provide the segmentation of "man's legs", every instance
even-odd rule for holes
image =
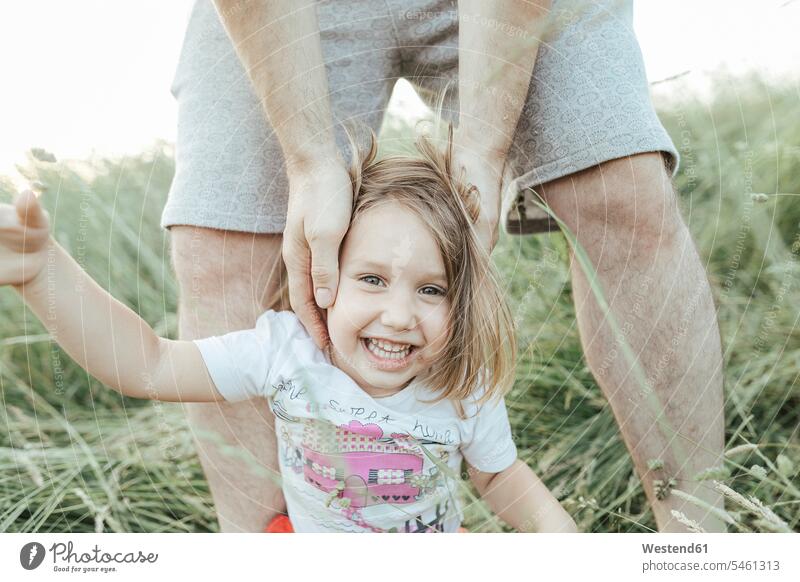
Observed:
[[[680,216],[673,189],[660,154],[652,153],[614,160],[549,183],[536,189],[575,235],[593,263],[600,284],[621,331],[648,380],[642,387],[595,298],[581,266],[572,260],[573,292],[586,360],[612,408],[645,489],[661,531],[687,531],[670,513],[677,509],[709,531],[723,531],[722,522],[703,509],[668,493],[670,478],[676,479],[674,487],[722,508],[722,499],[709,483],[693,480],[698,471],[721,464],[724,435],[720,337],[710,287],[688,230]],[[653,396],[663,408],[665,421],[680,437],[658,427]],[[650,459],[663,461],[662,469],[647,468]]]
[[[176,225],[171,230],[173,264],[179,285],[179,331],[181,339],[194,339],[253,327],[257,318],[266,308],[265,301],[277,288],[279,281],[282,236],[277,234],[257,235]],[[208,480],[222,532],[259,532],[278,513],[284,510],[284,502],[280,487],[274,420],[265,400],[256,399],[239,403],[187,404],[185,409],[204,471]]]

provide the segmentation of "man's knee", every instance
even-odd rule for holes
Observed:
[[[661,153],[648,153],[612,160],[543,187],[548,202],[580,240],[584,239],[596,244],[599,240],[619,239],[622,243],[635,241],[640,248],[668,244],[684,226],[677,204],[675,192]]]

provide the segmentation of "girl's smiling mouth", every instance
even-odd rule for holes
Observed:
[[[401,344],[373,338],[360,338],[360,343],[367,354],[369,359],[378,369],[390,371],[399,370],[408,366],[414,358],[419,347],[411,344]]]

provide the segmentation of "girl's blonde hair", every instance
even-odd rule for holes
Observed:
[[[441,150],[423,133],[416,140],[417,156],[393,155],[377,159],[377,139],[370,129],[367,150],[359,149],[353,130],[347,130],[353,155],[349,170],[353,186],[353,205],[351,224],[367,211],[387,202],[395,202],[414,212],[427,227],[437,244],[444,263],[450,304],[448,341],[440,359],[425,378],[431,389],[440,392],[436,401],[446,398],[455,402],[472,397],[483,387],[478,403],[506,393],[513,383],[516,348],[514,322],[488,255],[477,235],[475,227],[480,208],[479,191],[467,184],[453,166],[453,125],[447,125],[447,145]],[[288,307],[288,290],[284,283],[280,306]]]

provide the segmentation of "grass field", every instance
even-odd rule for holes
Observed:
[[[800,202],[800,122],[797,89],[762,85],[758,78],[718,80],[716,95],[706,101],[676,90],[683,97],[656,105],[683,158],[676,181],[683,209],[714,288],[724,346],[727,439],[726,472],[715,477],[731,489],[726,503],[733,531],[800,530],[800,385]],[[113,531],[212,531],[217,529],[209,494],[179,407],[122,398],[87,376],[55,346],[9,288],[0,292],[0,531],[50,532]],[[655,525],[608,406],[582,360],[567,269],[568,246],[561,234],[518,239],[503,236],[494,257],[512,292],[512,307],[518,318],[521,352],[516,386],[507,401],[520,453],[557,493],[583,530],[601,532],[650,531]],[[167,262],[168,237],[157,226],[173,171],[171,148],[161,145],[136,157],[67,164],[32,160],[23,172],[48,186],[46,200],[57,238],[101,285],[134,309],[163,334],[176,335],[176,287]],[[466,525],[475,531],[496,531],[501,525],[478,503],[469,505]],[[394,138],[409,130],[397,121],[387,124],[386,134]],[[12,186],[5,180],[0,184],[6,201]]]

